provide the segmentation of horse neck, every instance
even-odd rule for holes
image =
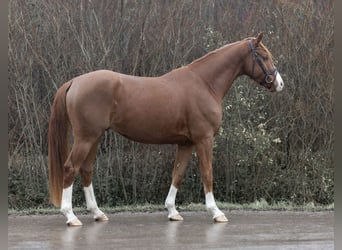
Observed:
[[[234,80],[239,76],[243,74],[243,63],[249,50],[245,43],[241,42],[237,42],[232,44],[229,44],[214,51],[209,53],[201,58],[189,64],[190,69],[202,79],[212,90],[217,98],[221,101],[224,96],[227,92],[231,86]]]

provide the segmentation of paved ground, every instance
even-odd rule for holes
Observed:
[[[8,249],[90,249],[95,250],[106,249],[264,249],[302,249],[334,249],[334,212],[287,212],[271,211],[265,212],[243,211],[225,211],[229,219],[229,224],[213,224],[207,212],[183,212],[184,222],[168,222],[166,212],[150,213],[128,213],[108,214],[110,221],[103,223],[94,223],[89,215],[82,215],[78,217],[83,223],[83,227],[71,228],[66,226],[64,217],[60,215],[30,216],[8,216]]]

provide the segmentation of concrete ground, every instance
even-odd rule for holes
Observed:
[[[214,224],[207,212],[182,212],[184,222],[171,222],[167,220],[167,211],[152,213],[125,213],[107,214],[109,221],[102,223],[94,222],[90,215],[82,215],[78,216],[83,223],[82,227],[73,228],[65,226],[65,218],[61,215],[25,216],[8,216],[8,249],[90,249],[95,250],[106,249],[264,249],[302,249],[334,249],[334,212],[294,212],[266,211],[262,212],[250,211],[224,211],[230,221],[226,224]]]

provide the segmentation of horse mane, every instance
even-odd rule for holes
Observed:
[[[244,39],[243,40],[227,44],[220,47],[214,50],[209,52],[201,57],[197,59],[196,59],[190,63],[191,65],[194,64],[204,61],[208,60],[210,57],[227,48],[237,44],[241,42],[241,41],[245,41],[253,39],[257,39],[254,37],[248,37]],[[268,54],[269,58],[273,60],[273,57],[271,53],[265,45],[261,42],[260,41],[259,46]]]
[[[205,61],[211,57],[212,56],[225,49],[234,45],[235,45],[241,41],[236,41],[238,42],[234,42],[232,43],[226,44],[216,49],[209,52],[201,57],[196,59],[189,64],[195,64],[199,62]]]

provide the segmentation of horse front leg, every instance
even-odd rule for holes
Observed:
[[[172,175],[172,183],[169,190],[165,203],[165,206],[168,210],[168,216],[169,220],[174,221],[181,221],[184,219],[183,218],[176,209],[175,205],[175,201],[178,190],[180,186],[184,179],[185,171],[193,150],[193,146],[191,145],[178,145],[177,148],[176,153],[176,157],[173,168]]]
[[[210,137],[203,140],[196,144],[196,149],[199,160],[200,170],[201,175],[205,193],[205,201],[207,210],[210,212],[215,222],[228,222],[228,220],[224,214],[217,206],[214,198],[213,191],[213,183],[212,164],[213,144],[214,138]]]

